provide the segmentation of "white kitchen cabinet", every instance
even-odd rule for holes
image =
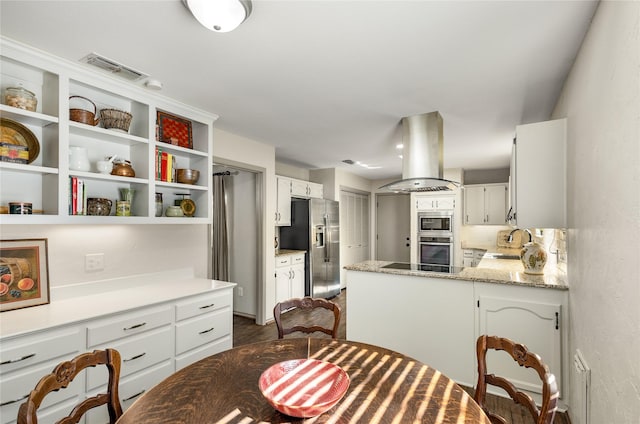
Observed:
[[[293,254],[291,255],[281,255],[276,257],[276,302],[280,302],[292,298],[299,298],[305,296],[305,254]]]
[[[550,121],[517,126],[513,148],[510,173],[511,197],[509,216],[509,223],[520,228],[567,228],[566,215],[566,119],[559,119]]]
[[[295,179],[291,179],[291,196],[295,197],[304,198],[316,198],[323,199],[323,186],[324,185],[307,181]]]
[[[39,213],[31,215],[0,215],[0,224],[139,224],[144,223],[201,224],[210,222],[212,211],[211,203],[213,126],[216,116],[154,94],[135,85],[92,71],[85,67],[42,53],[3,39],[0,60],[0,83],[3,88],[20,84],[37,95],[38,104],[35,112],[20,109],[4,104],[0,105],[1,115],[26,126],[39,141],[39,155],[32,163],[22,164],[0,162],[0,204],[16,201],[30,202]],[[69,120],[69,107],[95,111],[92,104],[74,96],[87,98],[95,104],[98,117],[101,109],[112,108],[129,112],[133,116],[128,133],[103,128],[101,124],[94,126]],[[87,198],[97,197],[111,199],[113,203],[110,216],[73,215],[69,210],[71,197],[70,180],[74,177],[84,181]],[[181,147],[156,140],[156,117],[158,112],[167,112],[190,123],[191,148]],[[199,181],[194,185],[159,181],[156,175],[157,148],[174,155],[177,168],[192,168],[200,171]],[[155,193],[162,193],[165,207],[182,198],[176,192],[188,194],[197,206],[194,216],[179,218],[155,217]],[[130,161],[135,172],[135,177],[125,177],[99,173],[95,167],[96,162],[114,154]],[[91,167],[90,171],[78,171],[70,169],[68,153],[71,146],[86,146]],[[132,216],[115,216],[115,203],[122,187],[136,190],[132,207]]]
[[[215,282],[224,286],[213,291],[211,279],[192,283],[188,280],[181,280],[180,290],[192,294],[166,293],[176,285],[159,283],[135,288],[131,281],[115,281],[113,285],[123,284],[124,290],[114,289],[108,292],[92,293],[88,292],[77,298],[53,297],[52,304],[29,309],[4,312],[3,336],[0,345],[0,413],[2,424],[15,422],[19,406],[41,378],[52,371],[59,362],[72,359],[80,353],[110,347],[121,352],[120,399],[124,410],[150,388],[177,370],[207,356],[232,348],[232,296],[233,284]],[[86,397],[95,395],[106,387],[108,373],[105,367],[94,367],[81,372],[66,389],[47,395],[39,412],[39,422],[48,423],[67,415],[75,405]],[[103,423],[108,421],[106,408],[99,408],[86,415],[85,423]],[[21,329],[14,335],[5,335],[12,327],[13,320],[25,320],[35,326],[33,331],[28,331],[29,326],[17,325]],[[115,298],[126,304],[132,297],[137,307],[116,311],[113,306]],[[75,315],[74,309],[86,314],[93,313],[90,318],[67,318]],[[91,309],[86,302],[100,302]],[[55,306],[54,302],[65,302],[65,307]],[[76,290],[90,290],[90,284]],[[148,303],[147,297],[155,299],[157,303]],[[135,281],[142,281],[145,277],[137,277]]]
[[[416,201],[416,209],[419,211],[444,210],[451,210],[455,209],[455,195],[444,196],[441,194],[436,195],[430,194],[420,193],[415,195]]]
[[[466,225],[506,225],[507,203],[507,192],[508,188],[506,183],[497,183],[499,184],[469,185],[464,187],[464,216]]]
[[[291,179],[286,177],[276,176],[276,199],[275,226],[287,226],[291,225]]]
[[[562,386],[566,371],[566,364],[562,364],[562,348],[567,346],[564,331],[563,311],[567,306],[567,291],[539,288],[481,283],[475,283],[475,292],[477,311],[477,337],[484,334],[506,337],[525,345],[542,358],[556,378],[561,395],[563,395]],[[500,352],[490,352],[487,357],[489,371],[510,379],[519,388],[537,394],[541,393],[540,379],[535,372],[518,366],[513,360]]]

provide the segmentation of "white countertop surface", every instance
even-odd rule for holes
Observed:
[[[51,300],[49,304],[2,312],[0,316],[0,338],[10,337],[29,332],[44,330],[74,322],[82,321],[136,309],[145,306],[150,306],[208,292],[236,287],[235,283],[193,277],[192,270],[176,270],[154,274],[147,274],[109,280],[98,281],[51,288]]]

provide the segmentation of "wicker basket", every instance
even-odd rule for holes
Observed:
[[[93,106],[93,112],[85,109],[73,108],[69,108],[69,119],[72,121],[78,122],[93,126],[97,125],[101,119],[95,119],[96,110],[96,106],[94,102],[89,99],[85,97],[75,95],[69,97],[69,100],[76,98],[77,99],[81,99],[89,103]]]
[[[133,115],[128,112],[115,109],[102,109],[100,112],[100,118],[102,122],[103,127],[107,129],[112,129],[119,130],[124,132],[128,132],[132,116]]]

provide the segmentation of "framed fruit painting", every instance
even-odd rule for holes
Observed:
[[[23,239],[19,240],[0,240],[0,312],[33,306],[48,304],[50,300],[49,291],[47,239]]]

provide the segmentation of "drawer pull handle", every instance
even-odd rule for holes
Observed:
[[[198,309],[206,309],[214,306],[215,304],[213,303],[205,306],[198,307],[200,308]]]
[[[139,328],[146,325],[146,322],[142,322],[144,323],[137,324],[130,327],[126,327],[122,329],[125,331],[126,331],[134,329]]]
[[[27,394],[17,399],[0,403],[0,407],[11,404],[17,403],[22,401],[28,398],[29,396],[29,394]]]
[[[123,403],[133,399],[137,397],[138,397],[144,393],[145,393],[146,389],[143,389],[143,390],[127,398],[123,399],[122,400]]]
[[[144,352],[142,353],[127,359],[124,359],[123,362],[127,362],[132,361],[136,359],[140,358],[146,355],[146,352]]]
[[[210,327],[212,328],[199,332],[199,334],[204,334],[210,332],[214,330],[214,327]]]
[[[32,353],[16,359],[13,359],[0,362],[0,365],[2,365],[20,362],[33,357],[37,354],[36,353]]]

